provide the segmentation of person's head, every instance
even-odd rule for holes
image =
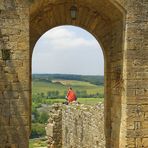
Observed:
[[[72,87],[69,87],[69,90],[72,90]]]

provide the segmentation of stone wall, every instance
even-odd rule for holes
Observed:
[[[51,148],[62,148],[60,147],[67,148],[104,148],[105,146],[104,125],[104,109],[103,104],[100,104],[95,106],[79,105],[74,104],[72,105],[65,106],[56,107],[58,106],[53,106],[54,110],[50,116],[49,123],[47,126],[46,130],[48,138],[48,147]]]
[[[30,89],[30,82],[27,80],[30,76],[30,67],[28,66],[29,62],[30,55],[29,48],[29,10],[27,1],[17,0],[0,0],[0,148],[5,148],[7,147],[12,148],[16,148],[20,147],[23,148],[28,148],[29,137],[30,133],[30,118],[31,116],[30,111],[31,105],[30,101],[31,96]]]
[[[29,0],[0,0],[0,147],[15,147],[28,148],[29,135],[30,131],[31,103],[31,54],[34,46],[39,37],[48,30],[60,25],[73,25],[81,27],[85,29],[94,35],[103,49],[105,60],[105,120],[106,148],[123,148],[127,147],[131,148],[144,147],[148,147],[148,109],[148,46],[147,42],[148,36],[148,0],[80,0],[76,1],[79,12],[77,19],[73,21],[70,16],[69,10],[72,5],[72,1],[68,0],[34,0],[31,4],[27,4]]]
[[[46,129],[46,132],[48,140],[47,143],[48,141],[48,147],[51,148],[61,148],[62,146],[62,106],[60,106],[57,104],[58,105],[53,105],[49,115],[50,116],[48,122]]]
[[[120,6],[121,0],[117,4],[115,0],[76,0],[78,12],[77,19],[72,21],[70,14],[70,9],[73,4],[72,0],[63,0],[65,1],[58,0],[50,1],[44,0],[40,0],[40,4],[37,0],[33,2],[30,7],[30,46],[32,50],[37,41],[43,33],[50,29],[57,26],[64,25],[72,25],[76,26],[81,27],[91,33],[97,40],[100,44],[102,48],[104,54],[105,72],[105,85],[104,83],[105,91],[105,122],[106,148],[114,147],[118,148],[120,143],[125,140],[126,131],[124,130],[126,125],[122,124],[122,129],[121,128],[121,123],[123,123],[126,121],[124,113],[126,109],[123,100],[121,100],[125,98],[125,73],[122,73],[125,67],[124,54],[125,56],[124,46],[125,44],[124,39],[125,27],[126,23],[124,19],[126,14],[124,6]],[[124,141],[122,146],[123,148],[125,144]],[[119,140],[122,135],[122,141]],[[133,4],[135,2],[129,1]],[[119,132],[122,131],[122,133]]]

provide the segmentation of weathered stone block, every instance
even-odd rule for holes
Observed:
[[[135,143],[136,145],[135,140],[135,138],[127,138],[126,141],[127,139],[127,143],[126,147],[133,148],[135,148]]]
[[[54,131],[53,129],[54,127],[54,125],[49,123],[46,128],[46,132],[47,136],[52,137],[53,137],[54,132],[53,134]]]
[[[142,138],[137,138],[136,141],[136,147],[138,148],[142,147]]]
[[[127,130],[127,137],[130,138],[140,138],[143,134],[142,135],[142,130]]]
[[[142,105],[142,111],[144,112],[148,112],[148,104],[144,105]]]
[[[0,126],[9,126],[10,124],[10,117],[8,116],[1,115],[0,118]]]
[[[19,93],[16,91],[4,91],[3,95],[4,93],[4,98],[7,99],[18,99],[19,97]]]
[[[142,124],[142,128],[144,129],[148,129],[148,121],[143,121]]]
[[[13,126],[27,126],[29,123],[29,117],[27,116],[23,116],[19,115],[15,116],[14,115],[10,117],[10,125]]]
[[[0,143],[0,148],[19,148],[18,145],[19,144],[13,144],[9,143],[11,144],[3,144],[1,145]]]
[[[30,108],[29,105],[29,101],[28,103],[26,99],[26,101],[21,98],[22,99],[12,100],[10,102],[10,109],[11,115],[19,115],[24,116],[27,115],[25,116],[29,115]]]
[[[127,92],[126,96],[127,94],[127,97],[135,97],[136,95],[136,89],[128,89]]]
[[[15,69],[15,71],[19,68],[23,66],[23,61],[21,60],[13,60],[9,61],[6,61],[6,67],[10,67]]]
[[[142,141],[142,146],[145,148],[147,148],[148,146],[148,138],[143,138]]]
[[[145,112],[144,114],[144,118],[147,122],[148,120],[148,112]]]
[[[1,131],[0,144],[5,144],[8,142],[7,139],[7,135],[3,132]],[[0,145],[1,146],[3,145]],[[3,147],[0,147],[1,148]]]
[[[148,97],[142,96],[138,96],[134,97],[128,97],[127,100],[129,105],[138,105],[147,104]]]
[[[10,84],[5,87],[5,90],[10,91],[15,91],[13,92],[18,91],[20,92],[21,91],[26,91],[30,89],[29,84],[29,83],[25,81],[21,81],[21,84],[19,81],[15,81],[17,82],[14,82]]]

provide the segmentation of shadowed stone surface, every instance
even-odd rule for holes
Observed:
[[[148,0],[75,0],[78,8],[78,18],[74,21],[71,19],[69,10],[73,3],[73,0],[32,0],[32,3],[27,0],[0,0],[0,134],[0,147],[5,148],[5,147],[28,148],[28,141],[30,132],[31,104],[31,57],[34,45],[41,35],[48,30],[60,25],[73,25],[81,27],[85,29],[94,35],[100,44],[104,53],[105,65],[105,103],[104,112],[106,148],[124,148],[126,147],[131,148],[148,147],[148,129],[147,125],[148,117],[148,51],[148,36],[147,32],[148,28]],[[5,59],[3,53],[8,53],[9,50],[10,55],[10,59]]]

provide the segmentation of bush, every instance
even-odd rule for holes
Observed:
[[[47,123],[48,121],[48,117],[49,119],[48,113],[44,112],[42,112],[38,115],[40,116],[37,118],[39,123]]]
[[[31,134],[30,138],[38,138],[46,135],[45,129],[45,125],[43,124],[37,123],[33,123],[32,126]]]
[[[34,116],[34,120],[31,122],[36,123],[47,123],[49,117],[47,112],[40,112],[35,108],[33,108],[32,111],[32,115]]]

